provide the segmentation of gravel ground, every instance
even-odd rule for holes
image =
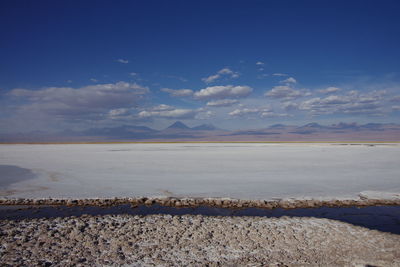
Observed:
[[[333,220],[310,218],[298,218],[222,217],[154,215],[149,216],[113,215],[88,216],[47,219],[35,219],[18,221],[6,220],[0,221],[0,265],[5,266],[27,266],[40,265],[44,266],[115,265],[127,264],[137,266],[203,265],[208,264],[212,266],[222,265],[321,266],[400,266],[400,236],[368,229]]]

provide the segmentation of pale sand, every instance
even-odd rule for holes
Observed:
[[[293,266],[400,266],[400,236],[368,229],[333,220],[310,218],[294,218],[284,217],[279,219],[250,217],[217,217],[154,215],[149,216],[108,215],[93,217],[89,216],[48,219],[38,219],[18,221],[0,221],[0,232],[1,242],[0,253],[2,266],[23,265],[27,266],[40,265],[46,266],[109,265],[167,266],[210,265]]]

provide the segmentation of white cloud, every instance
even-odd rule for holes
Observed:
[[[397,105],[395,106],[390,107],[393,109],[391,110],[398,111],[400,110],[400,106]]]
[[[176,109],[172,106],[164,104],[161,104],[152,108],[152,111],[168,111]]]
[[[215,112],[209,111],[203,110],[205,111],[200,111],[200,112],[196,114],[195,119],[204,120],[209,119],[216,116]]]
[[[231,70],[228,68],[223,68],[217,72],[217,74],[212,75],[205,78],[202,78],[202,81],[208,84],[209,83],[211,83],[224,76],[224,77],[235,78],[239,77],[241,75],[237,72],[235,72]]]
[[[262,114],[266,114],[272,111],[270,107],[257,107],[253,108],[242,108],[236,109],[229,113],[228,114],[233,117],[240,117],[248,115],[253,115],[255,114],[261,117],[262,117]]]
[[[170,109],[172,110],[168,110],[154,111],[156,110],[150,111],[142,111],[138,113],[139,118],[148,118],[152,117],[180,119],[187,119],[194,118],[196,114],[196,110],[190,109]]]
[[[319,93],[328,94],[337,92],[341,90],[341,88],[333,87],[329,87],[327,88],[318,90]]]
[[[286,76],[290,76],[288,74],[280,73],[274,73],[272,75],[274,76],[283,77]]]
[[[138,76],[138,73],[132,72],[128,74],[132,75],[130,76]]]
[[[383,114],[384,101],[383,97],[386,93],[384,90],[380,91],[375,91],[367,93],[360,93],[354,90],[349,92],[345,95],[330,95],[324,98],[317,97],[304,101],[299,105],[299,109],[307,111],[313,114],[331,114],[335,113],[352,114],[363,114],[378,115]]]
[[[262,112],[260,115],[260,117],[265,118],[270,118],[281,117],[285,117],[289,116],[288,114],[284,113],[277,113],[270,111],[266,111],[268,112]]]
[[[113,109],[108,112],[109,117],[112,118],[117,118],[121,116],[124,116],[129,114],[130,109],[124,108],[120,108],[118,109]]]
[[[294,84],[297,83],[296,79],[292,78],[294,77],[290,77],[280,82],[283,83],[290,84],[290,83]]]
[[[138,117],[143,119],[144,118],[157,118],[178,119],[192,119],[199,115],[201,112],[204,117],[206,115],[207,111],[204,109],[183,109],[164,104],[160,104],[160,105],[152,107],[152,108],[145,110],[142,111],[138,113]]]
[[[97,79],[93,78],[92,78],[89,80],[95,83],[99,82],[98,81]]]
[[[192,96],[193,94],[193,90],[189,89],[176,89],[162,88],[161,91],[164,92],[169,93],[171,96],[176,97],[185,97]]]
[[[262,66],[266,63],[259,61],[255,63],[257,64],[255,65]]]
[[[252,88],[248,86],[239,86],[227,85],[225,86],[216,86],[208,87],[194,93],[194,97],[197,99],[202,100],[220,99],[231,98],[240,98],[248,96],[252,91]]]
[[[282,105],[282,108],[288,111],[293,110],[299,109],[298,108],[299,104],[294,102],[288,101],[286,102],[285,101]]]
[[[308,93],[303,91],[295,90],[289,86],[288,85],[284,85],[282,86],[275,86],[269,91],[264,94],[266,97],[270,97],[280,99],[284,99],[288,100],[290,99],[294,99],[308,95]]]
[[[95,113],[99,114],[114,109],[133,106],[149,92],[148,88],[139,85],[135,83],[118,82],[114,84],[100,84],[87,86],[75,89],[68,87],[50,87],[37,90],[18,89],[14,89],[9,92],[9,95],[16,98],[22,98],[27,102],[18,108],[24,112],[39,112],[54,115],[75,117],[89,115]]]
[[[123,59],[118,59],[115,61],[123,64],[128,64],[129,62],[129,60]]]
[[[211,83],[220,78],[221,76],[218,74],[214,74],[216,75],[212,75],[208,77],[204,78],[202,78],[202,81],[206,83]]]
[[[251,109],[247,108],[242,108],[244,109],[236,109],[228,114],[231,116],[241,116],[249,114],[259,113],[260,112],[259,109],[255,108]]]
[[[231,106],[239,102],[238,100],[228,99],[223,99],[221,100],[211,101],[207,102],[207,104],[206,105],[210,107],[222,107]]]
[[[237,73],[233,71],[228,68],[224,68],[222,69],[217,73],[223,75],[229,75],[238,77],[236,76],[237,74]]]

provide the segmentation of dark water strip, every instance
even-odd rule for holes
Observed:
[[[287,210],[279,208],[270,210],[257,208],[233,209],[204,206],[185,208],[168,207],[157,205],[132,207],[129,205],[120,205],[105,207],[89,206],[83,207],[75,206],[71,207],[63,206],[46,206],[42,207],[34,206],[0,206],[0,219],[18,220],[36,218],[47,218],[90,215],[116,215],[120,214],[141,215],[163,214],[176,215],[192,215],[215,216],[259,216],[273,218],[278,218],[283,216],[298,217],[307,217],[324,218],[336,220],[367,228],[396,234],[400,234],[400,206],[376,206],[357,208],[359,207],[347,207],[339,208],[335,207],[305,208]]]

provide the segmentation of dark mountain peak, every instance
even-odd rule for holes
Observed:
[[[370,129],[370,128],[374,129],[376,128],[380,128],[384,126],[382,123],[368,123],[360,126],[363,128],[367,128]]]
[[[191,128],[194,130],[207,130],[205,131],[217,130],[217,129],[214,125],[210,124],[204,124]]]
[[[275,124],[270,126],[267,128],[272,129],[279,129],[284,128],[287,126],[283,124]]]
[[[352,123],[339,122],[338,124],[334,124],[333,123],[332,128],[343,129],[352,129],[357,128],[359,127],[357,123],[354,122]]]
[[[315,122],[311,122],[313,123],[309,123],[307,124],[302,126],[302,128],[323,128],[325,127]]]
[[[165,129],[181,129],[181,130],[183,129],[188,130],[192,128],[190,128],[186,125],[183,123],[179,121],[177,121]]]

